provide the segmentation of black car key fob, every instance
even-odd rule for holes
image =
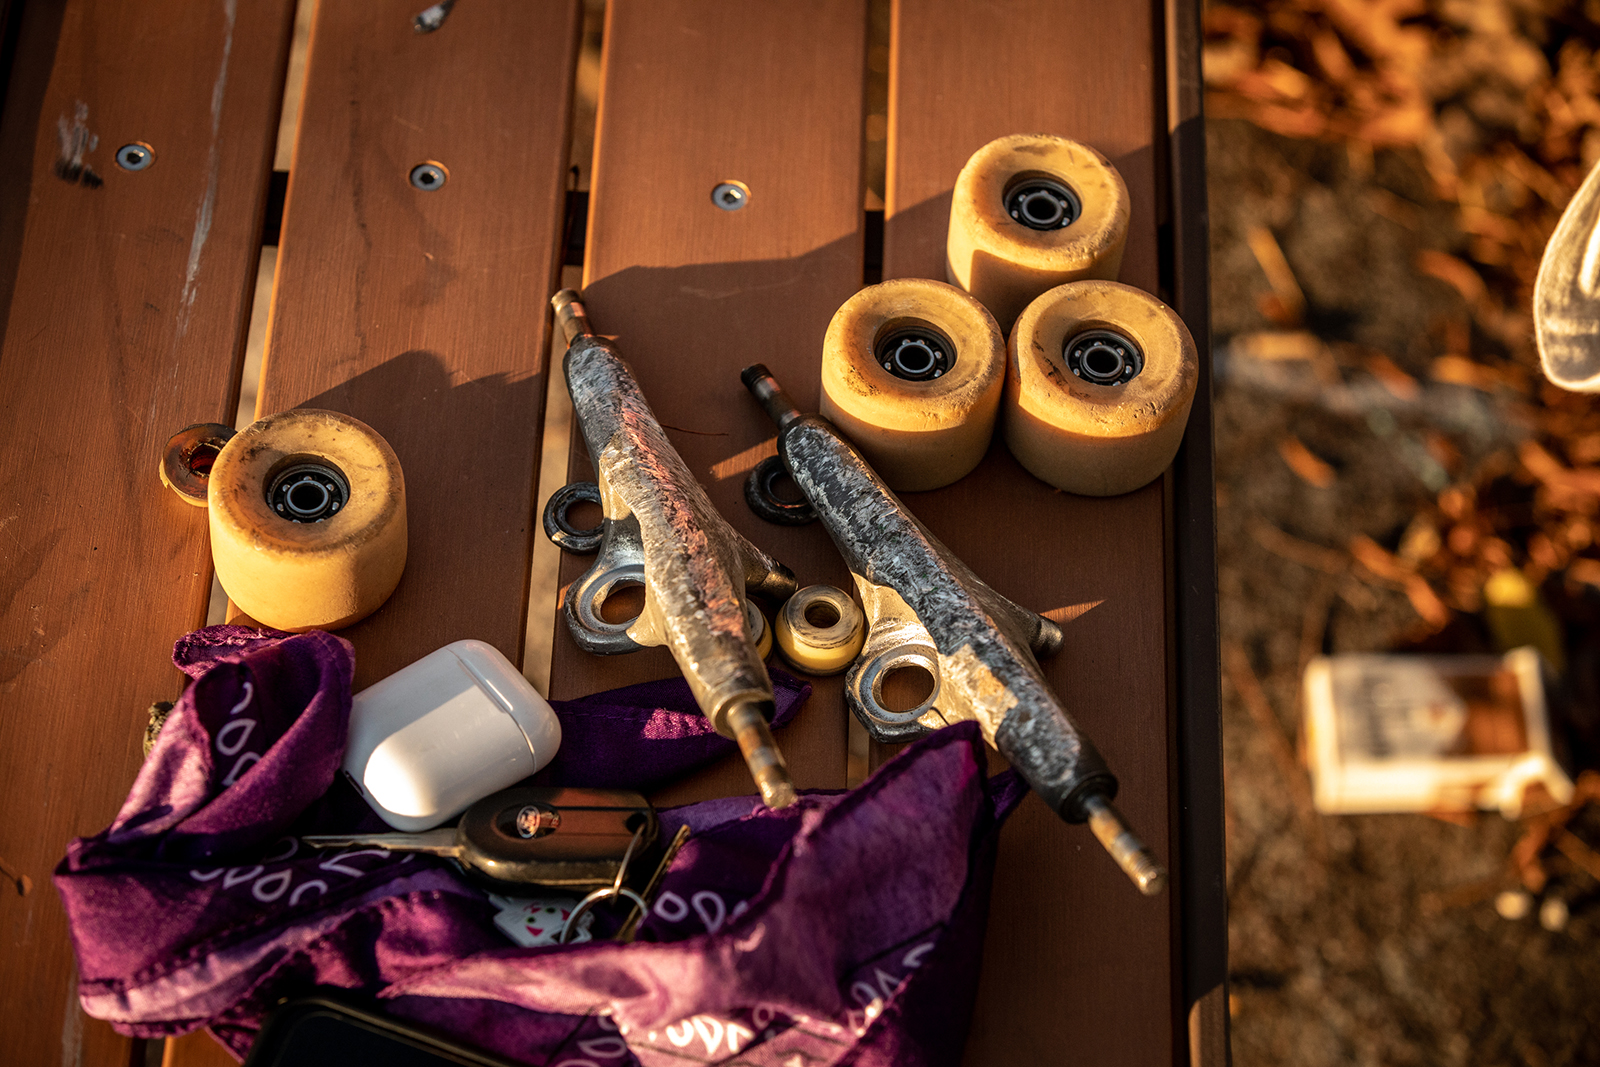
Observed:
[[[534,885],[588,890],[614,884],[620,872],[641,860],[657,841],[660,826],[653,808],[642,795],[626,791],[563,787],[518,786],[482,798],[465,811],[457,826],[410,834],[307,835],[303,841],[317,847],[369,847],[434,854],[454,859],[463,869],[506,889]]]

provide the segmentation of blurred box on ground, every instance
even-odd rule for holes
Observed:
[[[1332,814],[1496,810],[1510,818],[1519,818],[1531,787],[1541,787],[1557,805],[1572,799],[1573,783],[1554,755],[1548,716],[1543,662],[1537,650],[1524,646],[1500,656],[1345,655],[1312,659],[1304,674],[1303,693],[1307,747],[1317,810]]]

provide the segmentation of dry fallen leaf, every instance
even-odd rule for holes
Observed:
[[[1371,353],[1366,360],[1366,367],[1392,395],[1401,400],[1409,402],[1414,401],[1420,396],[1421,391],[1417,380],[1398,366],[1387,356],[1381,353]]]
[[[1336,473],[1333,467],[1315,455],[1297,438],[1292,435],[1287,435],[1278,441],[1278,451],[1284,460],[1295,474],[1312,486],[1325,489],[1331,487],[1336,480]]]
[[[1384,549],[1369,537],[1358,535],[1349,542],[1349,551],[1359,564],[1376,577],[1403,588],[1414,575],[1413,569],[1398,557]]]
[[[1580,557],[1570,561],[1565,572],[1567,578],[1593,587],[1600,588],[1600,560],[1586,557]]]
[[[1247,243],[1258,262],[1283,312],[1285,324],[1296,324],[1302,319],[1305,308],[1304,294],[1278,242],[1269,229],[1261,226],[1252,226],[1246,234]]]
[[[1491,369],[1462,356],[1448,354],[1436,357],[1430,367],[1430,376],[1437,381],[1467,386],[1486,392],[1494,392],[1500,383],[1500,379]]]
[[[1232,351],[1238,356],[1266,361],[1304,360],[1312,362],[1323,357],[1327,350],[1325,344],[1313,334],[1306,330],[1293,331],[1258,331],[1236,336],[1232,343]]]
[[[1415,265],[1420,272],[1445,282],[1455,288],[1471,306],[1477,307],[1485,298],[1487,289],[1481,276],[1472,266],[1459,258],[1440,251],[1429,249],[1417,253]]]
[[[1405,592],[1414,609],[1423,620],[1436,629],[1443,627],[1449,621],[1452,614],[1451,610],[1435,592],[1426,580],[1417,575],[1412,575],[1405,583]]]

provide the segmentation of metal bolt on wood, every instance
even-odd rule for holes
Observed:
[[[153,150],[149,145],[142,142],[135,142],[120,146],[115,155],[115,161],[122,170],[135,172],[141,171],[149,167],[155,161],[155,155]]]
[[[748,204],[750,196],[749,188],[743,182],[733,181],[728,181],[717,184],[712,191],[712,200],[715,205],[725,211],[735,211],[743,208]]]
[[[448,179],[448,170],[441,164],[432,161],[419,164],[410,171],[410,183],[420,191],[435,191],[443,187]]]

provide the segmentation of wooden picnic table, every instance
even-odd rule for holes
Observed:
[[[1021,471],[999,439],[973,476],[906,502],[998,591],[1065,624],[1068,642],[1046,672],[1122,779],[1120,806],[1174,871],[1167,895],[1142,899],[1089,837],[1030,798],[1005,828],[967,1063],[1224,1063],[1227,1056],[1203,153],[1199,117],[1198,4],[1183,0],[1099,4],[1081,0],[895,0],[891,16],[887,186],[881,215],[862,208],[868,0],[730,4],[695,0],[608,0],[587,219],[569,190],[568,153],[582,2],[464,0],[431,35],[411,27],[425,0],[348,0],[319,4],[280,230],[272,160],[295,10],[294,0],[177,4],[105,0],[13,1],[0,5],[7,79],[0,143],[11,162],[0,206],[0,1039],[6,1064],[140,1065],[161,1054],[80,1013],[65,917],[49,879],[70,838],[105,828],[140,764],[146,706],[181,690],[169,657],[174,638],[205,623],[211,576],[205,517],[160,486],[155,469],[168,437],[186,424],[233,419],[261,244],[279,249],[258,415],[304,405],[345,411],[377,428],[399,453],[408,485],[411,551],[402,584],[383,610],[352,628],[359,689],[456,638],[485,639],[514,659],[556,619],[528,594],[551,342],[548,303],[577,226],[589,309],[599,330],[616,335],[674,443],[732,524],[812,583],[851,584],[823,529],[767,526],[742,503],[743,475],[772,448],[774,430],[738,382],[742,365],[765,361],[806,409],[816,410],[821,337],[834,309],[868,280],[943,276],[950,187],[970,152],[1002,133],[1052,131],[1095,145],[1118,165],[1133,198],[1122,280],[1164,297],[1191,325],[1207,372],[1177,464],[1156,484],[1119,498],[1085,499],[1054,491]],[[847,722],[838,679],[821,679],[800,718],[778,736],[801,788],[846,786]],[[561,699],[673,673],[664,651],[602,659],[582,654],[556,625],[549,695]],[[737,756],[657,798],[663,804],[754,790]],[[223,1062],[218,1048],[203,1033],[166,1043],[167,1064]],[[725,179],[748,184],[746,209],[718,211],[709,192]],[[127,172],[112,158],[133,141],[152,147],[154,165]],[[407,177],[424,160],[448,169],[444,187],[422,192]],[[574,478],[590,469],[580,442],[570,459]],[[588,565],[568,558],[563,584]]]

